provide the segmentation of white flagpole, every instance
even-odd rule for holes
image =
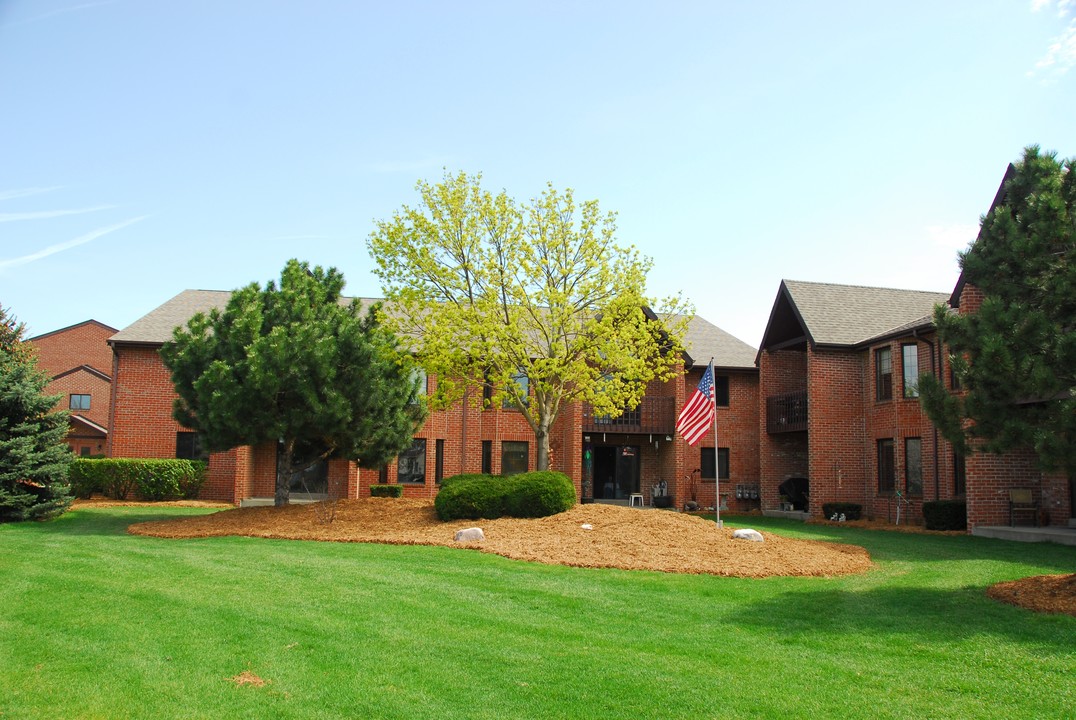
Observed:
[[[712,383],[711,390],[711,397],[713,413],[714,447],[715,475],[715,524],[718,529],[722,528],[723,524],[720,517],[720,472],[719,463],[716,395],[716,378],[713,367],[713,358],[711,358],[709,369]]]

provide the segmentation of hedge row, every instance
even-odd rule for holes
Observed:
[[[550,471],[537,471],[509,476],[471,475],[446,478],[435,500],[435,507],[439,517],[444,521],[459,519],[493,519],[504,516],[527,518],[548,516],[568,510],[575,504],[576,494],[574,486],[569,478],[562,473]]]
[[[372,497],[381,497],[400,498],[403,494],[403,486],[398,484],[374,484],[370,486],[370,493]]]
[[[922,507],[926,528],[932,530],[967,530],[967,517],[966,502],[958,500],[940,500],[924,502]]]
[[[96,492],[111,498],[123,500],[132,494],[149,501],[196,498],[205,480],[207,463],[182,459],[107,459],[75,458],[68,473],[73,495],[80,498],[88,498]]]

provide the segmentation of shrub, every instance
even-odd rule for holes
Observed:
[[[381,497],[400,498],[403,494],[403,486],[398,484],[375,484],[370,486],[370,493],[372,497]]]
[[[76,496],[88,499],[96,491],[112,498],[123,500],[133,493],[148,501],[170,500],[196,497],[205,480],[207,466],[205,462],[180,459],[97,459],[75,458],[69,473],[69,478]]]
[[[925,501],[922,507],[926,528],[933,530],[967,530],[967,517],[966,502],[958,500]]]
[[[486,474],[470,473],[460,474],[443,478],[440,484],[440,488],[442,489],[460,481],[478,479],[487,479],[494,476],[491,476]]]
[[[574,486],[569,478],[562,473],[550,471],[536,471],[512,476],[505,504],[505,514],[514,517],[542,517],[566,511],[575,504],[576,495]]]
[[[561,473],[542,471],[504,477],[484,475],[456,476],[442,486],[435,500],[435,507],[440,518],[445,521],[457,519],[493,519],[504,516],[521,517],[541,517],[565,511],[574,505],[576,497],[574,487],[569,479]]]
[[[836,516],[844,515],[846,520],[860,520],[862,512],[862,504],[846,502],[831,502],[829,503],[824,503],[822,508],[824,518],[828,520]]]

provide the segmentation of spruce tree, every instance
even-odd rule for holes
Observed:
[[[58,398],[43,394],[49,379],[36,369],[36,362],[29,347],[23,343],[24,327],[0,305],[0,521],[37,520],[51,518],[64,512],[72,501],[67,483],[67,471],[73,456],[65,442],[68,426],[66,412],[53,410]]]

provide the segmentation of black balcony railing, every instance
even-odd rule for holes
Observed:
[[[649,433],[658,434],[672,434],[675,430],[675,397],[644,397],[637,407],[616,417],[605,415],[595,415],[592,406],[585,403],[583,407],[583,432]]]
[[[807,391],[796,392],[767,397],[767,432],[771,434],[805,431],[808,429],[808,412]]]

